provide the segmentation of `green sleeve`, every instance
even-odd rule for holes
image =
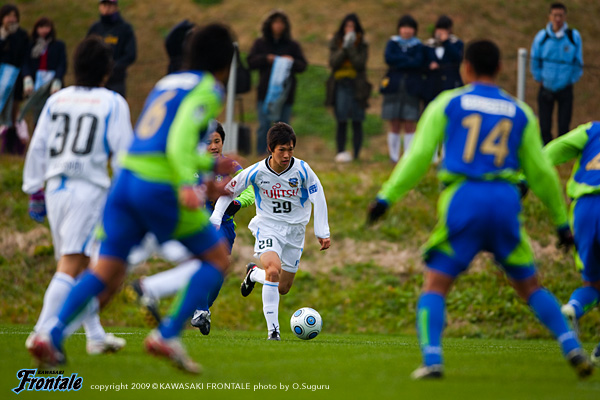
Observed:
[[[443,139],[445,130],[447,123],[447,117],[445,113],[445,109],[453,95],[453,92],[443,94],[437,98],[428,106],[419,120],[413,141],[409,152],[405,154],[396,166],[390,177],[383,185],[378,197],[392,203],[398,200],[414,187],[427,172],[431,164],[433,156],[439,144]]]
[[[531,189],[536,195],[548,208],[552,218],[556,226],[561,226],[567,224],[567,214],[565,202],[560,186],[558,174],[542,151],[542,146],[539,128],[536,117],[527,105],[521,104],[527,116],[528,122],[524,131],[521,145],[519,149],[519,160],[528,183]]]
[[[588,136],[587,132],[592,125],[590,121],[589,123],[581,125],[566,134],[561,136],[547,144],[543,149],[544,153],[549,159],[553,165],[558,165],[580,156],[582,151],[588,140]]]
[[[254,191],[253,185],[249,185],[236,199],[240,202],[242,208],[248,207],[254,204],[255,200]]]
[[[212,120],[220,113],[222,106],[222,101],[219,94],[214,91],[215,80],[208,72],[200,83],[183,99],[170,128],[167,141],[166,158],[174,173],[175,182],[178,186],[185,185],[193,185],[197,179],[193,175],[198,172],[210,171],[214,167],[215,159],[208,153],[199,154],[197,150],[200,132],[204,131]]]

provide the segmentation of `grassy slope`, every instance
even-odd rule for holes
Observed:
[[[205,372],[201,377],[183,375],[162,361],[153,360],[140,349],[146,330],[118,329],[128,341],[128,346],[120,354],[91,357],[84,354],[84,335],[76,335],[66,344],[69,363],[64,369],[66,374],[76,373],[83,378],[83,388],[77,395],[91,399],[111,397],[115,399],[148,398],[196,398],[205,395],[212,399],[249,398],[277,399],[286,398],[342,399],[355,398],[417,398],[479,399],[484,392],[486,399],[596,399],[600,394],[599,377],[593,377],[587,382],[577,382],[574,374],[561,358],[555,343],[543,340],[532,341],[447,339],[444,344],[448,378],[442,385],[438,382],[413,382],[408,375],[419,363],[418,347],[414,337],[390,335],[338,335],[325,332],[315,340],[306,342],[291,338],[291,333],[284,332],[283,342],[266,342],[262,333],[216,331],[207,337],[199,337],[196,332],[187,332],[184,342],[192,356],[203,364]],[[16,370],[30,367],[31,362],[25,351],[14,352],[10,349],[21,347],[30,327],[22,326],[0,326],[4,345],[0,350],[0,358],[11,362],[0,365],[0,372],[4,377],[2,387],[4,393],[17,386]],[[204,390],[129,390],[102,392],[91,390],[91,385],[111,385],[125,383],[131,388],[131,383],[204,383]],[[216,390],[207,388],[207,383],[237,383],[250,385],[250,390]],[[312,385],[328,385],[328,389],[312,390],[293,390],[293,383]],[[275,385],[278,389],[253,389],[258,385]],[[282,384],[290,386],[288,392],[280,389]],[[22,392],[26,399],[37,394]],[[57,398],[65,394],[53,394]]]
[[[367,123],[368,146],[364,153],[363,162],[342,167],[331,164],[333,119],[321,105],[326,69],[314,67],[301,76],[294,124],[301,138],[297,156],[308,160],[320,176],[327,191],[334,245],[326,254],[319,254],[315,241],[309,233],[298,283],[290,295],[284,297],[282,315],[290,314],[297,307],[311,305],[320,310],[332,331],[413,332],[415,300],[420,281],[418,249],[435,223],[435,200],[439,190],[432,171],[400,204],[395,205],[389,217],[377,229],[366,231],[363,226],[364,210],[391,169],[385,157],[385,139],[376,135],[384,131],[380,120],[372,114]],[[316,6],[313,0],[289,2],[283,7],[294,17],[294,35],[301,40],[311,63],[324,64],[326,59],[326,32],[334,31],[338,17],[331,21],[328,15],[342,16],[340,9],[361,11],[371,43],[371,68],[381,67],[382,47],[397,16],[408,9],[425,25],[443,11],[455,16],[458,34],[466,38],[483,35],[493,22],[495,36],[505,50],[526,45],[543,20],[542,16],[528,20],[526,16],[539,14],[536,6],[523,2],[494,2],[476,9],[479,18],[471,18],[472,3],[465,1],[446,2],[443,9],[430,2],[409,2],[400,10],[396,2],[380,1],[368,2],[334,1]],[[54,268],[48,231],[26,218],[26,198],[20,191],[21,160],[3,157],[0,161],[0,281],[3,296],[0,300],[0,322],[33,323],[40,309],[43,293]],[[260,5],[230,0],[213,7],[199,7],[188,1],[159,0],[154,2],[121,1],[125,16],[135,25],[140,45],[139,60],[131,70],[130,91],[134,116],[149,88],[165,69],[163,50],[157,43],[168,27],[185,15],[194,20],[229,20],[238,33],[242,48],[247,50],[258,31],[260,19],[276,2],[264,1]],[[487,259],[482,258],[449,299],[449,335],[494,336],[538,336],[544,334],[523,304],[517,301],[507,284]],[[536,243],[536,254],[540,260],[545,284],[564,301],[579,283],[571,258],[553,250],[553,230],[543,206],[531,194],[524,203],[526,228]],[[252,215],[251,210],[242,210],[238,216],[239,238],[234,256],[234,276],[226,283],[215,309],[215,320],[221,326],[242,329],[263,329],[260,295],[243,302],[237,293],[238,278],[251,254],[251,234],[244,228]],[[33,0],[21,3],[24,27],[30,26],[37,15],[46,14],[56,19],[60,35],[71,49],[96,17],[96,8],[84,2],[54,0],[52,10],[45,1]],[[102,317],[110,324],[142,324],[136,309],[119,298]],[[586,35],[593,35],[599,28],[585,19],[595,5],[587,5],[586,13],[582,12],[583,2],[574,1],[568,18]],[[583,322],[584,334],[591,338],[600,318],[600,313],[593,311]],[[575,120],[590,119],[593,101],[577,106]],[[594,50],[599,44],[589,40],[585,42],[588,62],[594,63]],[[586,85],[579,85],[579,90],[597,90],[591,72]],[[138,273],[149,273],[164,267],[159,261]],[[511,88],[513,75],[505,74],[500,78]],[[563,179],[570,173],[566,167],[560,169]],[[378,99],[374,98],[372,111],[376,111]]]

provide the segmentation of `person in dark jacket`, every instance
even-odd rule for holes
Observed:
[[[24,93],[27,97],[45,84],[51,81],[50,87],[47,95],[51,95],[62,88],[67,67],[66,47],[64,42],[56,39],[56,33],[53,21],[46,17],[41,17],[35,23],[32,31],[31,42],[29,47],[28,56],[23,68],[24,82]],[[34,120],[37,121],[41,108],[34,110]]]
[[[462,79],[460,73],[460,65],[462,61],[464,48],[464,42],[452,33],[453,23],[452,19],[446,15],[442,15],[438,19],[435,25],[433,36],[425,42],[426,58],[426,62],[428,70],[426,86],[423,96],[426,105],[443,91],[463,86]]]
[[[111,75],[105,87],[115,91],[125,97],[126,93],[126,69],[135,61],[137,51],[136,40],[132,26],[123,19],[119,13],[118,0],[99,0],[100,20],[93,24],[89,30],[87,35],[98,35],[104,38],[105,43],[111,46],[113,50],[114,67]]]
[[[296,82],[295,74],[303,72],[307,67],[307,61],[298,42],[291,39],[291,27],[288,16],[282,10],[274,10],[264,21],[262,27],[262,36],[255,41],[248,56],[247,61],[250,69],[259,69],[259,81],[257,91],[257,101],[259,121],[259,127],[257,133],[257,153],[261,155],[267,153],[266,136],[267,132],[273,122],[289,122],[295,96]],[[289,90],[278,119],[271,119],[264,110],[263,105],[268,90],[272,67],[276,56],[293,59],[289,81]]]
[[[327,105],[334,106],[337,125],[336,139],[337,149],[336,162],[348,162],[353,159],[358,159],[363,137],[363,122],[365,118],[365,112],[370,94],[370,86],[367,80],[366,71],[366,66],[368,55],[368,45],[364,39],[364,32],[357,15],[353,13],[347,15],[343,20],[339,28],[330,42],[330,53],[329,64],[333,72],[328,80],[327,93]],[[345,151],[348,119],[352,120],[353,136],[353,157]]]
[[[404,153],[408,151],[414,134],[420,110],[419,97],[421,88],[423,83],[422,74],[425,59],[422,42],[416,37],[418,25],[415,19],[409,15],[404,15],[399,20],[397,26],[397,35],[392,36],[387,43],[385,51],[385,61],[389,67],[386,77],[382,83],[380,90],[384,96],[382,111],[382,119],[389,120],[390,130],[388,134],[388,145],[390,160],[395,163],[399,160],[401,140],[400,135],[401,129],[404,128]]]
[[[0,64],[7,64],[18,69],[18,75],[14,81],[14,87],[12,95],[4,100],[0,110],[2,116],[0,125],[4,124],[4,129],[0,133],[1,140],[0,147],[0,152],[5,152],[19,154],[23,154],[28,140],[28,135],[26,125],[17,123],[17,114],[19,109],[20,103],[23,99],[23,80],[22,69],[26,59],[29,40],[27,32],[19,26],[20,18],[20,14],[18,9],[15,5],[9,4],[5,4],[0,9]]]

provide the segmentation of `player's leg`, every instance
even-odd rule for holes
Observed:
[[[573,216],[573,230],[575,235],[576,253],[576,264],[582,275],[583,286],[573,292],[567,304],[562,307],[563,314],[577,327],[577,320],[594,307],[600,302],[600,213],[599,209],[600,201],[600,196],[594,195],[580,197],[572,206]]]
[[[252,275],[259,276],[263,270],[265,275],[262,292],[263,308],[263,312],[266,320],[268,332],[268,339],[273,340],[280,340],[280,331],[278,317],[278,312],[280,296],[279,289],[281,274],[281,261],[278,254],[274,251],[268,251],[260,255],[260,261],[265,270],[257,269]]]

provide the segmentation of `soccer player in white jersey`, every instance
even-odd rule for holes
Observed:
[[[259,268],[253,263],[248,264],[246,277],[241,285],[241,292],[244,297],[250,294],[256,282],[262,283],[263,310],[267,324],[269,340],[280,340],[280,332],[278,318],[279,297],[288,293],[291,287],[298,268],[304,245],[305,229],[311,214],[311,203],[315,205],[314,220],[314,232],[321,246],[320,251],[330,248],[330,235],[327,212],[327,206],[323,188],[317,176],[306,162],[292,156],[296,145],[296,136],[291,126],[279,121],[267,133],[267,144],[271,156],[245,169],[229,182],[225,188],[231,192],[231,196],[223,196],[218,200],[211,218],[212,225],[220,225],[225,211],[233,199],[249,186],[254,186],[256,215],[250,222],[249,227],[256,239],[254,248],[255,254],[264,268]]]
[[[43,307],[33,332],[38,332],[54,322],[63,303],[75,283],[76,277],[86,269],[88,265],[94,229],[102,214],[108,189],[111,183],[107,165],[108,161],[112,156],[112,169],[117,172],[116,153],[127,148],[133,136],[128,105],[122,96],[102,87],[110,74],[113,62],[110,49],[99,38],[87,38],[77,47],[74,57],[75,85],[61,90],[49,98],[43,109],[28,152],[23,173],[23,191],[31,195],[29,212],[32,218],[42,223],[47,210],[58,267],[45,293]],[[125,340],[104,332],[97,314],[93,314],[82,321],[86,332],[88,353],[93,354],[119,350],[125,345]],[[26,344],[28,348],[33,344],[29,339]]]

